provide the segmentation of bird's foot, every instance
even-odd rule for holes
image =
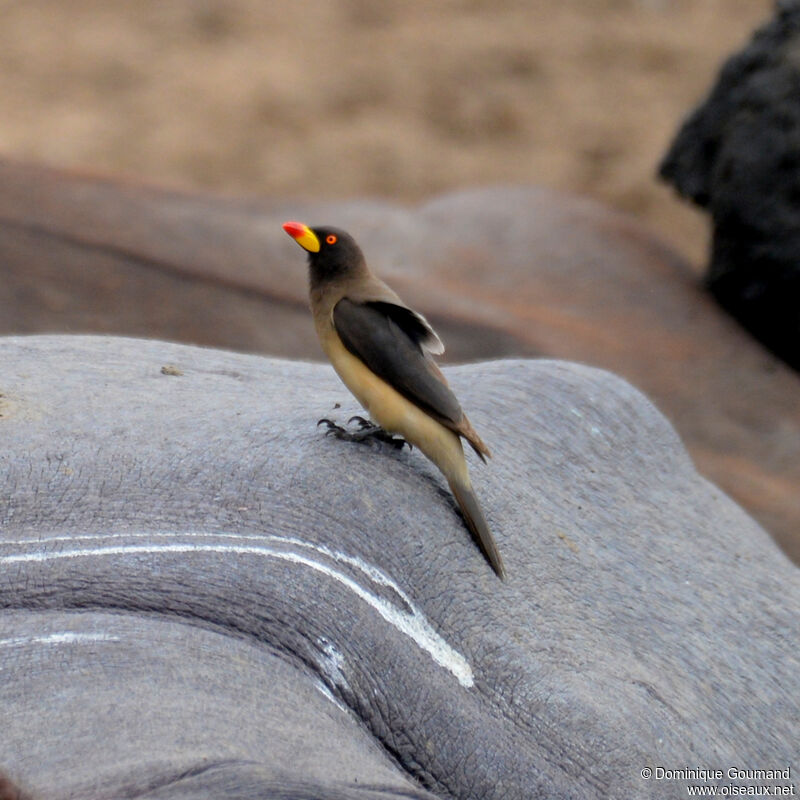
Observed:
[[[331,420],[326,418],[320,419],[316,425],[327,424],[326,435],[333,435],[337,438],[347,441],[362,442],[373,440],[388,444],[397,449],[401,449],[406,443],[411,450],[413,446],[401,437],[396,437],[371,421],[356,415],[348,420],[348,424],[357,421],[359,426],[357,431],[349,431]]]

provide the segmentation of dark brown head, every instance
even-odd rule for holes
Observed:
[[[318,227],[312,228],[300,222],[290,221],[283,224],[283,229],[302,247],[307,251],[312,285],[352,276],[367,269],[362,251],[351,235],[340,229],[333,227]]]

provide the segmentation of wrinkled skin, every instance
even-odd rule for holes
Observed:
[[[508,582],[499,582],[470,540],[439,475],[417,451],[335,441],[314,426],[322,414],[345,420],[358,410],[330,368],[153,342],[105,338],[5,338],[0,349],[0,649],[1,767],[37,798],[505,798],[685,798],[683,782],[641,779],[642,768],[789,766],[800,738],[800,586],[796,569],[752,520],[695,470],[672,427],[638,391],[609,373],[556,361],[498,361],[447,370],[447,376],[496,457],[485,467],[474,466],[474,481],[506,559]]]

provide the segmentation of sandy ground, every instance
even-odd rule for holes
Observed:
[[[536,183],[587,195],[636,214],[700,266],[705,259],[706,219],[676,199],[654,179],[655,167],[682,118],[708,89],[723,58],[739,47],[771,12],[770,0],[445,0],[433,2],[382,0],[266,0],[147,0],[110,3],[99,0],[0,0],[0,154],[131,175],[176,186],[213,188],[227,193],[335,197],[371,194],[409,202],[455,187],[500,182]]]

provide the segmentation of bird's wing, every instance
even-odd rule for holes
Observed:
[[[404,305],[384,300],[372,300],[365,303],[388,316],[414,341],[424,350],[435,355],[441,355],[446,348],[433,328],[424,316]]]
[[[463,420],[462,409],[433,360],[426,353],[426,342],[430,334],[436,335],[424,319],[406,307],[383,301],[356,302],[344,297],[334,306],[333,319],[335,329],[347,350],[364,362],[367,367],[408,399],[448,427],[456,430]]]

